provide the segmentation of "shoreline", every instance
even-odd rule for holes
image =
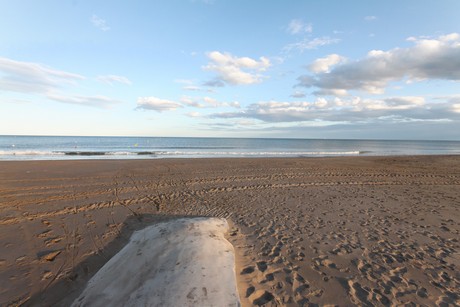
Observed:
[[[226,218],[231,226],[227,238],[235,248],[237,281],[243,306],[249,306],[255,301],[290,306],[306,303],[323,304],[381,304],[385,302],[429,304],[444,302],[459,303],[460,276],[456,273],[460,265],[460,245],[457,238],[460,233],[460,155],[417,155],[413,156],[371,156],[276,158],[198,158],[98,160],[0,161],[0,243],[5,251],[0,262],[0,305],[14,302],[64,304],[78,295],[89,278],[126,243],[133,231],[155,223],[180,217],[201,216]]]
[[[460,156],[460,153],[446,153],[442,154],[438,153],[432,154],[423,153],[391,154],[369,154],[372,152],[366,151],[361,151],[357,154],[344,154],[344,155],[332,153],[333,154],[301,154],[297,155],[293,154],[285,155],[232,155],[212,155],[208,156],[204,155],[194,156],[179,156],[175,157],[172,155],[165,157],[158,156],[146,157],[151,153],[137,152],[134,153],[135,158],[111,158],[112,154],[103,154],[90,152],[89,154],[64,154],[61,156],[68,157],[65,159],[18,159],[4,160],[0,159],[0,163],[7,162],[42,162],[65,161],[140,161],[163,160],[180,160],[215,159],[309,159],[332,158],[358,158],[373,157],[377,158],[396,157],[441,157]],[[93,158],[96,156],[100,156],[102,158]],[[73,158],[75,157],[82,157],[80,158]]]
[[[460,157],[460,153],[457,154],[448,153],[444,154],[393,154],[385,155],[381,154],[371,155],[364,154],[348,155],[330,155],[294,156],[230,156],[232,157],[224,156],[209,156],[187,157],[176,157],[154,158],[156,157],[148,158],[94,158],[91,154],[89,158],[50,159],[29,159],[7,160],[0,160],[0,163],[8,163],[15,162],[13,163],[26,162],[61,162],[84,161],[115,161],[119,162],[126,161],[162,161],[191,160],[191,161],[198,160],[256,160],[263,159],[261,160],[270,159],[276,160],[283,159],[339,159],[384,158],[407,158],[440,157],[438,158],[447,157],[445,158],[454,157]]]

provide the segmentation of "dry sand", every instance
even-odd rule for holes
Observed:
[[[235,247],[238,286],[243,306],[252,304],[281,305],[359,305],[370,306],[415,304],[428,305],[460,304],[460,156],[421,156],[417,157],[369,157],[270,159],[195,159],[100,161],[0,162],[0,305],[70,305],[82,292],[87,281],[114,255],[126,244],[134,231],[155,223],[187,216],[210,216],[226,218],[230,225],[228,239]]]

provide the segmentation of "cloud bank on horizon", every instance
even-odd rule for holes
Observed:
[[[190,8],[189,13],[179,25],[170,24],[162,30],[138,8],[98,8],[95,15],[95,7],[85,7],[87,27],[73,28],[74,36],[54,31],[46,36],[23,33],[24,40],[10,38],[0,46],[0,119],[4,124],[0,128],[0,134],[51,134],[58,130],[68,134],[159,135],[170,136],[333,137],[338,138],[367,137],[372,130],[376,138],[413,138],[460,139],[455,130],[460,131],[460,33],[454,32],[448,17],[441,25],[426,26],[423,33],[414,31],[403,37],[389,26],[398,16],[371,14],[380,11],[369,5],[368,12],[354,13],[353,21],[336,11],[337,23],[320,21],[313,13],[298,14],[298,7],[308,4],[295,3],[281,7],[291,17],[277,18],[280,7],[267,8],[258,15],[255,6],[241,17],[241,25],[231,24],[232,13],[239,16],[238,4],[226,4],[219,1],[191,1],[181,4]],[[42,131],[37,125],[48,113],[65,118],[68,124],[52,119]],[[164,10],[168,4],[142,4]],[[70,14],[67,18],[85,21],[84,16]],[[414,22],[419,26],[425,21],[413,15]],[[91,130],[84,125],[89,119],[95,124]],[[97,129],[98,120],[106,125],[104,129]],[[126,12],[125,21],[116,13]],[[22,50],[23,45],[32,46],[30,51]],[[165,12],[164,21],[173,15]],[[262,16],[273,18],[268,23]],[[193,18],[208,16],[210,20]],[[24,117],[25,109],[32,113]],[[17,16],[22,14],[17,6]]]

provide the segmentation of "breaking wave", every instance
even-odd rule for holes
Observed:
[[[215,151],[211,150],[199,151],[178,150],[174,151],[29,151],[25,150],[23,151],[0,151],[0,158],[15,157],[19,159],[44,159],[48,157],[52,159],[68,158],[89,157],[98,158],[96,157],[114,158],[142,158],[154,157],[158,158],[177,157],[187,158],[188,157],[278,157],[297,157],[320,156],[336,156],[359,155],[363,153],[359,151],[335,151],[331,152],[325,151]],[[368,151],[363,154],[368,154]]]

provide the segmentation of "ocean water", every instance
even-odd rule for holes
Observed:
[[[362,140],[276,139],[256,138],[203,138],[161,137],[84,137],[62,136],[0,136],[0,160],[56,160],[79,159],[140,159],[173,158],[226,157],[308,157],[331,156],[384,155],[433,155],[460,154],[460,141],[428,141]]]

